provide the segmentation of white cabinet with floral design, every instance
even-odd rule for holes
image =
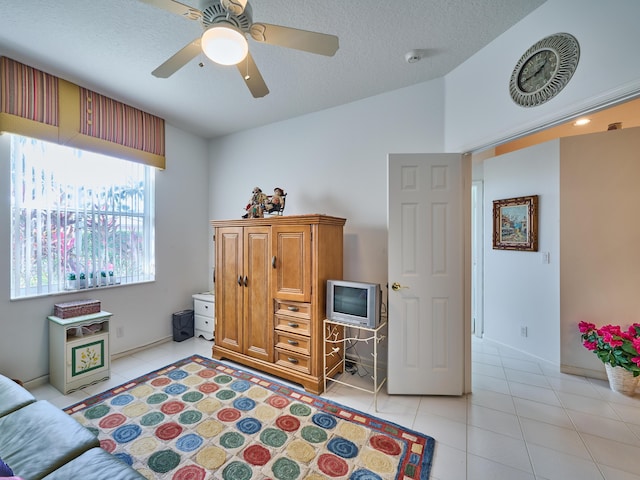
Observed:
[[[111,313],[102,311],[101,312],[64,319],[56,316],[49,316],[50,383],[64,394],[69,393],[84,387],[110,378],[109,327]]]

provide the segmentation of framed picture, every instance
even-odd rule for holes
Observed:
[[[538,251],[538,196],[534,195],[493,201],[493,249],[530,251]]]
[[[80,375],[96,369],[103,368],[105,365],[105,351],[104,338],[90,343],[85,343],[71,348],[72,352],[71,356],[72,366],[71,375],[74,376]]]

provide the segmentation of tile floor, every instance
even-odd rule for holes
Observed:
[[[473,345],[473,393],[463,397],[389,396],[383,390],[378,397],[378,413],[374,412],[372,394],[331,382],[325,396],[338,402],[428,434],[437,440],[431,480],[572,480],[640,480],[640,392],[633,398],[610,391],[607,382],[558,373],[557,369],[519,352],[475,339]],[[31,390],[37,398],[49,400],[61,408],[194,353],[210,357],[212,343],[201,338],[193,338],[180,343],[170,342],[113,361],[111,380],[65,396],[48,384]]]

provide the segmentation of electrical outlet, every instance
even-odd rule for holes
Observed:
[[[526,326],[521,326],[521,336],[523,337],[527,337],[528,335],[528,327]]]
[[[120,338],[124,337],[124,327],[122,326],[120,326],[116,328],[116,337]]]

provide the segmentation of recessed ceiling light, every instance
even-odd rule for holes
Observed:
[[[581,126],[586,125],[591,122],[591,120],[587,118],[580,118],[574,122],[574,126]]]

